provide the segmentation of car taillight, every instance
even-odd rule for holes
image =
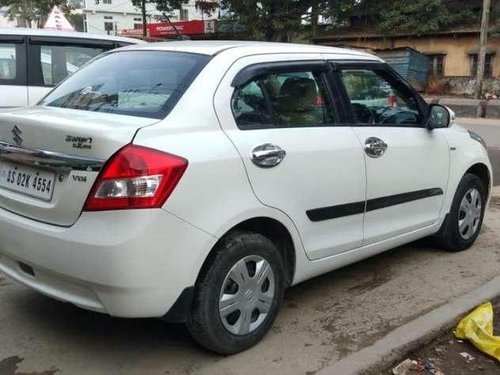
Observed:
[[[188,165],[188,161],[181,157],[141,146],[127,145],[116,153],[106,164],[95,182],[85,205],[84,211],[118,210],[123,209],[154,208],[160,208],[169,197],[181,178]]]

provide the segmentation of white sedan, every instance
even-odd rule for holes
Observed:
[[[235,353],[256,344],[273,325],[286,287],[422,237],[433,236],[443,248],[454,252],[469,248],[479,235],[492,184],[492,173],[483,139],[454,123],[454,116],[447,108],[428,104],[378,57],[356,51],[307,45],[237,42],[183,42],[131,46],[105,53],[61,83],[35,107],[0,113],[0,270],[12,278],[51,297],[85,308],[119,317],[161,317],[172,322],[186,322],[194,338],[206,348],[221,353]]]

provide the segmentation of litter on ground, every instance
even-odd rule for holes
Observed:
[[[468,339],[476,348],[500,361],[500,336],[493,336],[493,307],[490,301],[479,306],[468,315],[460,321],[454,333],[458,339]],[[460,353],[467,361],[471,361],[474,359],[469,353],[464,352]]]

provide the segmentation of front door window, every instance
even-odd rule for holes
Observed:
[[[391,126],[402,126],[407,125],[414,126],[422,123],[422,119],[415,96],[409,90],[405,90],[404,85],[391,77],[387,72],[382,70],[360,69],[345,69],[340,71],[340,77],[345,87],[355,119],[358,124],[384,125]]]

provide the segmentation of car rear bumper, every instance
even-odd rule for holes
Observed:
[[[204,250],[210,248],[215,241],[214,237],[162,209],[97,212],[84,213],[72,227],[61,227],[40,223],[0,209],[0,270],[12,278],[42,293],[57,299],[75,304],[80,307],[121,317],[162,317],[174,304],[185,288],[193,286],[205,256]]]

